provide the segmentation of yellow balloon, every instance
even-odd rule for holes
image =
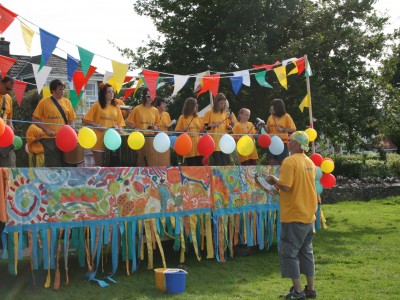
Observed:
[[[128,144],[130,148],[134,150],[138,150],[142,148],[143,147],[145,142],[145,138],[143,134],[140,132],[133,132],[129,135],[128,140]]]
[[[305,131],[305,132],[307,135],[309,139],[309,142],[313,142],[317,137],[317,133],[315,129],[311,128],[307,128]]]
[[[253,152],[254,148],[254,141],[247,135],[243,135],[239,140],[237,144],[237,149],[239,154],[244,156],[248,156],[249,155]]]
[[[78,141],[81,146],[86,149],[90,149],[90,148],[94,147],[97,141],[97,137],[94,131],[91,129],[87,127],[84,127],[80,129],[78,135]]]
[[[325,173],[331,173],[334,169],[334,163],[330,160],[324,160],[321,164],[320,169],[321,167],[321,170]]]

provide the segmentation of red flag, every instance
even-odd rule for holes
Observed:
[[[2,78],[6,77],[5,76],[13,65],[15,64],[16,60],[12,58],[0,55],[0,70]]]
[[[299,76],[302,72],[303,74],[303,72],[305,68],[305,58],[303,57],[297,60],[296,61],[296,65],[298,69],[298,74]]]
[[[209,90],[210,90],[213,96],[217,96],[216,95],[218,92],[220,78],[220,74],[216,74],[212,75],[207,75],[203,77],[203,85],[201,90],[197,93],[197,97],[201,94]]]
[[[126,83],[132,80],[133,78],[133,76],[126,76],[124,80],[124,83]]]
[[[158,78],[160,73],[159,72],[143,69],[142,74],[143,72],[144,78],[144,79],[149,90],[150,94],[153,99],[155,99],[156,95],[157,84]]]
[[[86,89],[87,84],[90,78],[94,73],[96,71],[97,67],[90,65],[90,66],[87,72],[84,82],[84,89]]]
[[[72,80],[74,84],[75,92],[76,90],[77,95],[79,95],[81,91],[83,86],[84,86],[85,80],[84,75],[82,71],[76,71],[73,75]]]
[[[0,4],[0,34],[1,34],[5,31],[18,15],[4,7],[4,6]]]
[[[277,66],[278,66],[282,63],[278,61],[275,62],[275,63],[271,65],[267,64],[255,65],[252,66],[255,68],[265,68],[266,70],[270,70]]]
[[[122,99],[123,101],[131,95],[136,89],[137,88],[126,88],[125,91],[124,95]]]
[[[18,80],[14,80],[14,92],[18,105],[20,106],[23,99],[24,94],[27,84],[27,82],[20,81]]]

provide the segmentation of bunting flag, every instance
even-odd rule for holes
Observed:
[[[84,75],[82,71],[76,71],[73,76],[72,79],[76,93],[80,93],[84,85],[85,79]]]
[[[78,66],[79,62],[77,59],[72,56],[68,54],[67,55],[67,71],[68,81],[71,82],[73,74],[74,74]]]
[[[282,66],[286,66],[285,67],[291,62],[294,66],[294,67],[287,75],[287,76],[295,74],[299,73],[298,72],[298,71],[296,63],[297,58],[289,58],[291,59],[286,59],[282,61]]]
[[[109,80],[113,75],[113,73],[108,71],[106,71],[103,78],[103,82],[104,84],[108,82]]]
[[[4,34],[3,33],[9,26],[14,20],[18,15],[4,7],[4,6],[0,4],[0,34]]]
[[[282,65],[283,66],[281,66],[274,68],[274,71],[281,85],[287,90],[288,88],[287,82],[286,67]]]
[[[265,68],[267,70],[271,70],[277,66],[278,66],[282,63],[278,61],[277,61],[273,64],[265,64],[257,65],[253,65],[254,68]]]
[[[197,92],[201,90],[203,85],[203,77],[206,76],[210,75],[210,71],[209,70],[196,74],[196,78],[194,86],[194,91]]]
[[[220,78],[220,74],[212,74],[214,75],[204,76],[203,79],[203,86],[201,90],[197,93],[197,97],[201,94],[207,91],[211,91],[212,95],[215,96],[217,95],[219,86]]]
[[[73,107],[74,108],[76,107],[79,102],[79,101],[83,94],[83,90],[78,97],[76,90],[70,90],[70,100]],[[81,72],[82,74],[83,76],[83,72]]]
[[[79,52],[82,69],[83,72],[86,78],[89,68],[91,67],[91,63],[93,59],[94,55],[95,54],[83,48],[78,46],[78,52]]]
[[[302,74],[305,69],[305,58],[303,57],[299,59],[295,61],[295,63],[298,69],[298,73],[297,73],[298,75]]]
[[[264,87],[269,88],[273,88],[268,82],[267,83],[265,79],[266,73],[266,71],[264,71],[262,72],[256,73],[255,76],[256,79],[259,84]]]
[[[160,74],[159,72],[143,69],[142,74],[143,72],[144,78],[144,79],[149,90],[150,94],[153,99],[156,97],[156,91],[158,78]]]
[[[243,81],[243,77],[241,76],[237,76],[233,77],[230,77],[231,82],[233,91],[235,91],[234,92],[236,96],[239,92],[242,86]]]
[[[126,76],[124,80],[124,83],[130,82],[134,77],[135,76]]]
[[[41,44],[42,53],[39,71],[41,70],[43,66],[45,66],[47,62],[55,48],[57,43],[58,43],[59,38],[56,36],[40,28],[39,27]]]
[[[305,73],[305,77],[309,77],[313,75],[313,73],[310,66],[308,59],[306,61]]]
[[[92,75],[94,74],[97,68],[97,67],[91,65],[88,70],[85,76],[84,85],[84,89],[86,89],[87,84]]]
[[[52,95],[50,91],[50,88],[47,86],[43,86],[42,90],[43,94],[43,98],[46,98],[51,96]]]
[[[52,69],[51,67],[45,66],[39,71],[40,66],[36,64],[32,64],[32,65],[33,70],[38,93],[40,93]]]
[[[144,82],[142,77],[140,77],[136,85],[135,90],[133,95],[135,95],[137,91],[140,86],[144,85]]]
[[[16,60],[12,58],[5,56],[0,55],[0,70],[2,78],[4,78],[7,74],[12,66],[15,64]]]
[[[302,101],[299,106],[299,108],[301,111],[302,112],[304,111],[304,107],[310,107],[311,103],[311,97],[310,93],[307,93],[307,94]]]
[[[25,44],[28,54],[30,54],[32,42],[34,34],[34,31],[23,23],[21,21],[20,23],[22,34]]]
[[[124,95],[122,99],[124,102],[126,98],[127,99],[136,89],[137,88],[126,88],[124,92]]]
[[[23,99],[24,94],[27,84],[27,82],[20,81],[18,80],[14,80],[14,92],[18,105],[20,106]]]
[[[116,92],[119,92],[121,90],[122,84],[123,84],[127,73],[129,68],[129,64],[125,64],[112,60],[112,64],[115,82],[115,86],[114,88]]]
[[[242,81],[244,85],[249,86],[250,86],[251,83],[250,78],[249,70],[241,70],[243,71],[239,71],[233,72],[233,73],[235,77],[240,76],[242,77]]]
[[[185,86],[189,78],[189,76],[181,75],[174,75],[174,89],[172,95],[172,97],[176,96],[181,89]]]

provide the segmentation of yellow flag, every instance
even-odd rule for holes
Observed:
[[[295,60],[292,60],[292,62],[294,66],[294,68],[288,73],[288,77],[290,75],[297,74],[298,72],[298,70],[297,65]]]
[[[116,92],[117,90],[117,84],[115,78],[115,76],[111,76],[108,80],[107,83],[111,85]]]
[[[287,85],[287,81],[286,68],[285,66],[281,66],[274,68],[274,71],[280,83],[286,90],[288,89]]]
[[[112,60],[113,74],[114,72],[115,88],[116,92],[118,92],[120,91],[125,79],[127,73],[129,68],[129,65],[117,62],[117,61]]]
[[[52,93],[51,95],[50,88],[47,86],[43,86],[42,90],[43,94],[43,98],[46,98],[51,97]]]
[[[304,111],[304,107],[310,107],[311,103],[311,97],[309,93],[307,93],[307,94],[302,101],[299,106],[299,108],[301,111],[302,112]]]
[[[139,87],[143,85],[143,79],[144,78],[140,77],[136,85],[135,90],[133,95],[135,95]]]
[[[28,54],[30,54],[32,41],[34,35],[34,31],[27,26],[21,22],[20,22],[22,33],[26,47]]]

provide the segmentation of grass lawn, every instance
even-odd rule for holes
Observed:
[[[400,196],[391,198],[366,202],[346,202],[322,206],[329,227],[318,232],[314,242],[314,250],[316,262],[316,287],[319,299],[400,299],[400,229]],[[154,270],[146,270],[147,262],[143,262],[137,272],[128,277],[124,272],[122,262],[119,268],[119,272],[114,278],[119,282],[102,289],[96,284],[85,280],[84,275],[85,271],[79,267],[76,259],[70,258],[70,285],[66,286],[63,272],[61,290],[46,289],[41,286],[33,289],[28,260],[19,263],[19,274],[15,277],[8,274],[6,262],[0,262],[0,299],[170,299],[278,299],[280,294],[286,293],[291,285],[290,280],[280,278],[277,247],[275,243],[269,251],[258,251],[251,256],[230,258],[226,263],[219,263],[214,259],[197,261],[192,249],[187,253],[184,265],[188,268],[186,291],[182,294],[173,296],[165,294],[155,288]],[[179,254],[172,251],[172,246],[166,243],[165,248],[168,267],[177,267]],[[155,257],[155,267],[162,267],[160,257]],[[43,282],[43,272],[40,272],[36,280]]]

